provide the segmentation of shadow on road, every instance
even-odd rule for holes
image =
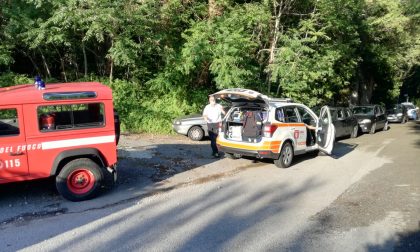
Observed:
[[[210,154],[210,147],[205,144],[154,144],[133,148],[119,148],[118,176],[117,185],[111,190],[104,190],[103,193],[96,198],[82,203],[88,208],[95,207],[102,204],[101,201],[107,202],[104,205],[112,205],[111,201],[117,204],[139,198],[144,192],[160,185],[166,179],[177,174],[205,165],[218,161],[218,159],[212,158]],[[24,221],[28,219],[32,219],[64,212],[71,211],[71,207],[78,204],[67,201],[60,196],[55,187],[55,177],[46,179],[14,183],[0,185],[0,194],[2,195],[0,203],[0,223],[12,223],[18,220]]]
[[[335,159],[339,159],[345,156],[354,150],[358,147],[358,144],[352,144],[340,142],[336,142],[335,141],[333,150],[330,156]],[[294,157],[292,165],[289,169],[293,169],[293,166],[303,162],[309,161],[317,157],[319,152],[320,155],[327,155],[321,152],[315,151],[313,152],[309,152],[302,155],[298,155]],[[250,157],[242,157],[246,159],[252,160],[255,162],[253,163],[258,163],[273,164],[273,160],[269,159],[261,159]]]
[[[420,133],[420,121],[415,121],[410,123],[410,133],[414,134],[412,135],[417,135],[417,137]],[[420,139],[417,139],[415,143],[415,146],[418,148],[420,148]]]
[[[15,250],[24,248],[37,250],[39,248],[56,251],[70,250],[91,247],[91,241],[103,238],[100,243],[95,243],[95,250],[100,251],[152,250],[158,248],[152,247],[155,243],[163,246],[158,249],[177,251],[219,251],[229,247],[230,242],[243,239],[243,234],[250,239],[254,236],[248,232],[260,224],[263,228],[265,222],[270,222],[273,216],[290,208],[289,203],[296,197],[321,185],[321,183],[309,179],[297,187],[287,183],[280,183],[273,186],[268,186],[264,189],[246,192],[240,182],[233,183],[223,182],[220,186],[223,191],[218,188],[209,188],[186,201],[176,204],[176,199],[157,198],[143,202],[138,202],[139,207],[131,207],[135,204],[130,204],[110,209],[100,210],[83,218],[76,218],[70,223],[60,224],[60,228],[37,236],[37,241],[30,244],[12,244],[10,249]],[[49,243],[47,248],[42,242],[51,238],[57,238],[60,242],[53,244]],[[171,207],[161,207],[169,200]],[[259,242],[247,240],[247,243],[252,242],[256,244]],[[32,245],[37,245],[36,248],[28,248]],[[113,216],[116,212],[119,216]]]
[[[52,250],[56,251],[73,249],[76,243],[85,245],[85,249],[90,247],[92,240],[103,239],[95,250],[104,251],[131,249],[153,249],[148,244],[164,243],[169,249],[182,251],[191,250],[220,250],[234,240],[239,239],[252,228],[270,220],[272,216],[288,209],[291,200],[303,193],[308,192],[322,184],[310,178],[299,186],[291,182],[279,183],[268,185],[262,189],[245,192],[240,181],[233,183],[221,179],[259,165],[253,164],[237,168],[229,173],[219,173],[161,188],[153,187],[165,183],[165,179],[175,175],[220,160],[211,158],[209,144],[169,144],[161,143],[131,148],[121,148],[120,153],[118,188],[87,202],[72,203],[64,200],[55,191],[53,179],[0,186],[1,197],[0,208],[3,213],[7,210],[14,213],[8,220],[1,220],[2,239],[1,251],[14,251],[39,245],[40,250]],[[219,188],[205,187],[205,192],[198,193],[187,201],[154,196],[178,189],[186,193],[197,185],[206,183],[213,180],[220,180]],[[61,240],[52,247],[44,248],[43,242],[55,238]],[[35,225],[31,222],[54,223],[54,229],[43,225]],[[38,235],[31,235],[31,239],[23,236],[29,232]],[[169,207],[164,207],[168,200],[172,202]],[[16,206],[25,211],[20,213],[16,210]],[[179,236],[172,234],[182,232]],[[204,240],[215,241],[203,243]],[[122,194],[125,198],[119,198]]]
[[[143,147],[119,149],[119,176],[121,183],[124,183],[128,180],[135,180],[141,177],[146,177],[150,179],[154,182],[158,182],[166,179],[178,173],[193,169],[205,165],[212,163],[218,160],[210,155],[211,153],[209,145],[199,144],[157,144]]]
[[[334,145],[334,147],[331,156],[335,159],[339,159],[343,157],[353,151],[358,147],[358,144],[351,144],[340,142],[336,142]]]

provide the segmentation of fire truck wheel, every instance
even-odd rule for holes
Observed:
[[[56,178],[56,186],[59,193],[65,198],[71,201],[81,201],[93,198],[99,193],[104,176],[103,172],[99,166],[94,162],[87,158],[79,158],[71,161],[64,166]]]

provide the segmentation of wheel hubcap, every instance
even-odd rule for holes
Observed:
[[[86,169],[80,169],[73,171],[67,178],[67,185],[69,189],[72,193],[79,194],[83,194],[89,192],[94,186],[95,182],[95,178],[92,172]]]
[[[283,156],[283,160],[284,164],[289,164],[291,160],[291,151],[290,147],[287,146],[285,149]]]
[[[195,138],[197,138],[201,135],[200,134],[199,130],[193,130],[192,132],[192,136]]]

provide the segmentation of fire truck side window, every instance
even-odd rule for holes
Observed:
[[[88,103],[84,104],[68,104],[62,105],[42,106],[38,107],[39,130],[44,131],[61,130],[70,129],[91,128],[104,126],[104,105],[101,103]]]
[[[0,109],[0,137],[8,136],[19,135],[20,132],[18,122],[17,110],[15,109]]]

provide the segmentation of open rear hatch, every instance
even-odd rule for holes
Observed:
[[[220,99],[230,103],[232,107],[223,120],[222,130],[226,139],[245,142],[258,142],[261,140],[263,132],[264,124],[267,120],[268,114],[268,104],[269,98],[262,94],[252,90],[236,88],[231,89],[226,89],[213,94],[216,99]]]
[[[250,102],[253,103],[268,103],[269,99],[269,97],[258,92],[251,90],[247,89],[235,88],[231,88],[233,89],[228,89],[222,90],[212,95],[217,99],[221,99],[227,102],[234,103]]]

